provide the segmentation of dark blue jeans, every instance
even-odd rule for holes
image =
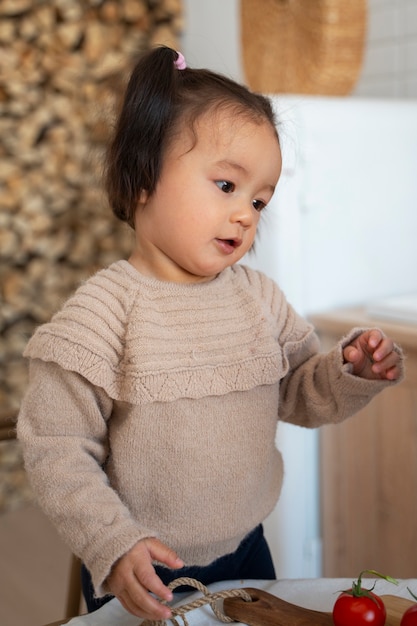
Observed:
[[[220,581],[227,580],[251,579],[256,580],[274,580],[276,576],[269,548],[265,539],[261,524],[245,537],[235,552],[221,557],[207,566],[202,567],[198,566],[185,567],[178,570],[172,570],[159,566],[155,567],[156,573],[167,586],[171,581],[181,577],[188,577],[196,579],[205,585]],[[87,569],[83,565],[82,570],[82,588],[87,607],[89,613],[99,608],[112,599],[111,595],[95,599],[90,575]],[[174,591],[179,592],[187,591],[186,587],[178,587]]]

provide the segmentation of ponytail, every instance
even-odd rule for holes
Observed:
[[[153,192],[159,177],[162,157],[167,130],[171,125],[174,105],[176,98],[176,82],[178,71],[174,64],[178,55],[172,48],[160,47],[141,58],[134,68],[127,86],[122,109],[118,121],[113,139],[108,149],[105,176],[105,184],[110,204],[116,216],[123,221],[127,222],[133,227],[135,212],[140,192],[145,189],[149,194]]]

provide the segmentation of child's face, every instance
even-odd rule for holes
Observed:
[[[142,192],[135,219],[136,247],[129,261],[142,273],[168,281],[192,283],[211,280],[221,271],[240,260],[253,244],[262,208],[270,201],[281,171],[281,154],[277,138],[272,127],[267,122],[259,124],[233,117],[229,112],[218,111],[205,114],[197,122],[194,137],[189,130],[184,130],[175,137],[164,158],[160,179],[154,192],[150,195]]]

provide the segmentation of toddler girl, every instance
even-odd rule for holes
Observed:
[[[402,377],[402,352],[380,330],[355,329],[328,354],[322,354],[313,327],[295,312],[277,285],[264,275],[237,262],[252,248],[260,216],[272,197],[281,172],[281,150],[270,100],[214,72],[187,68],[181,54],[162,46],[142,56],[131,75],[107,160],[106,187],[113,212],[135,230],[135,246],[129,259],[118,261],[85,282],[48,324],[39,327],[24,352],[30,359],[30,381],[17,422],[27,470],[40,504],[71,548],[84,561],[84,590],[90,611],[115,595],[133,615],[150,619],[167,619],[171,610],[159,601],[173,599],[167,584],[177,576],[190,575],[207,584],[220,580],[275,578],[275,573],[261,524],[277,504],[283,476],[282,459],[274,444],[278,419],[308,427],[341,421],[363,407],[373,396]]]

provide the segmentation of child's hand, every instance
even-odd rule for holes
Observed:
[[[394,350],[394,342],[383,334],[379,329],[372,329],[364,332],[353,340],[350,344],[345,347],[343,351],[343,356],[346,362],[351,363],[353,367],[352,374],[368,379],[379,379],[396,380],[400,377],[402,370],[402,362],[400,354]]]
[[[152,564],[152,560],[157,560],[172,569],[182,568],[184,564],[173,550],[155,538],[148,538],[138,542],[132,549],[119,559],[113,567],[107,581],[108,590],[117,597],[125,609],[135,616],[155,621],[168,619],[172,616],[170,608],[162,604],[150,594],[151,593],[168,602],[172,600],[173,595],[171,590],[165,586],[157,575]]]

